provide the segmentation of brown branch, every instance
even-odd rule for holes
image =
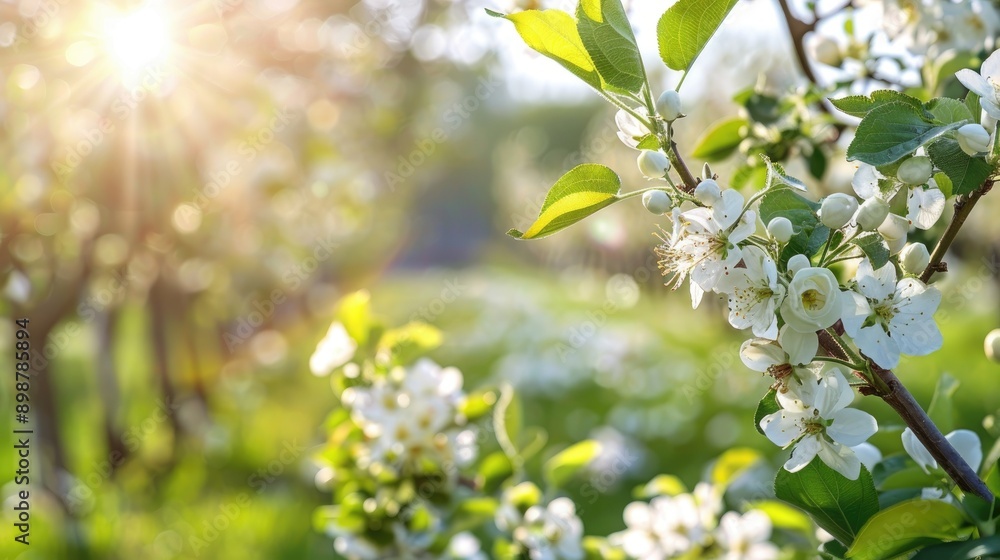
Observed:
[[[676,143],[671,138],[670,145],[668,152],[668,156],[672,165],[677,172],[683,182],[682,188],[685,192],[692,193],[694,192],[699,181],[695,178],[681,157]]]
[[[897,413],[944,470],[964,492],[974,494],[990,502],[994,500],[991,491],[948,441],[911,394],[897,377],[890,371],[880,367],[865,357],[874,376],[869,382],[863,393],[880,397]],[[847,354],[834,337],[825,330],[817,331],[822,349],[831,356],[841,359],[848,359]]]
[[[936,272],[942,272],[947,270],[947,266],[943,261],[945,255],[979,199],[991,190],[996,179],[990,177],[980,187],[966,196],[959,197],[955,203],[955,212],[951,222],[933,250],[929,263],[920,276],[920,280],[927,283]]]
[[[803,73],[808,80],[815,84],[819,83],[809,61],[805,48],[805,36],[810,32],[814,30],[816,26],[816,22],[807,23],[795,17],[791,10],[787,0],[778,0],[779,4],[790,34],[798,63]]]

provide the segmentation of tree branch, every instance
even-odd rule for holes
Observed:
[[[935,273],[947,271],[947,266],[942,260],[979,199],[991,190],[996,179],[991,177],[986,180],[981,186],[968,195],[957,199],[955,203],[955,212],[951,222],[933,250],[929,263],[920,276],[920,280],[927,283]]]
[[[805,36],[810,32],[814,30],[816,26],[816,22],[807,23],[795,17],[790,8],[787,0],[778,0],[780,7],[788,28],[792,41],[796,58],[803,73],[808,80],[814,84],[818,84],[817,78],[812,68],[805,50]]]

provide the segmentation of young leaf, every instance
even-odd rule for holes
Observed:
[[[910,105],[902,102],[892,102],[872,108],[858,126],[855,138],[847,149],[847,161],[859,160],[873,165],[880,166],[892,163],[908,155],[927,142],[949,131],[960,127],[961,123],[939,125],[926,121],[919,111]]]
[[[888,247],[881,235],[875,232],[870,232],[857,237],[853,242],[870,260],[873,268],[877,270],[889,262],[890,252]]]
[[[981,108],[980,97],[974,92],[969,91],[964,101],[964,102],[969,112],[970,116],[977,116],[981,115]]]
[[[581,0],[577,10],[577,28],[579,35],[597,70],[606,83],[615,88],[635,93],[639,92],[646,80],[641,58],[634,35],[620,0]]]
[[[868,96],[854,95],[838,99],[829,100],[836,108],[849,115],[861,118],[865,117],[875,107],[895,102],[907,104],[922,113],[926,113],[922,102],[918,99],[893,90],[876,90]]]
[[[724,159],[734,152],[746,135],[749,123],[743,118],[732,118],[716,123],[699,138],[692,151],[692,157],[712,162]]]
[[[775,492],[777,497],[806,511],[817,524],[843,543],[850,544],[868,519],[879,510],[877,494],[870,474],[862,465],[859,478],[852,481],[825,465],[818,457],[795,474],[781,468],[775,479]]]
[[[1000,555],[1000,536],[989,537],[961,542],[942,544],[926,547],[913,556],[912,560],[974,560],[982,558],[995,558]]]
[[[796,178],[789,176],[781,164],[772,162],[767,156],[762,156],[763,161],[767,170],[765,188],[771,189],[772,188],[785,186],[793,188],[800,191],[807,191],[807,187],[803,182]]]
[[[601,448],[599,441],[587,440],[573,445],[552,457],[544,464],[544,473],[547,483],[552,487],[562,487],[577,473],[599,455]]]
[[[958,123],[967,123],[973,120],[972,114],[963,102],[956,99],[942,97],[933,99],[925,105],[926,109],[931,113],[938,122],[943,124]]]
[[[528,10],[512,14],[502,14],[488,10],[491,15],[509,20],[514,24],[515,28],[527,45],[534,50],[558,63],[598,91],[602,90],[601,78],[580,37],[576,22],[570,14],[555,9],[542,11],[536,10]]]
[[[927,147],[927,152],[935,166],[940,169],[952,180],[952,193],[956,195],[968,194],[980,186],[992,172],[991,166],[983,159],[970,156],[963,151],[956,140],[949,138],[943,138],[934,142]]]
[[[852,560],[878,560],[895,557],[929,544],[959,540],[959,529],[965,524],[964,515],[958,508],[946,502],[937,500],[913,500],[892,506],[875,514],[866,523],[849,549],[847,556]]]
[[[669,68],[681,71],[687,71],[729,13],[739,0],[679,0],[662,15],[657,27],[658,44],[661,57]]]
[[[761,453],[753,449],[742,447],[737,447],[726,450],[716,461],[711,469],[711,481],[720,488],[724,488],[744,473],[748,469],[764,459]]]
[[[596,164],[582,164],[562,176],[549,191],[536,221],[523,233],[515,229],[508,231],[508,235],[520,239],[528,239],[544,237],[571,225],[607,206],[619,200],[618,194],[621,186],[620,178],[609,168]]]

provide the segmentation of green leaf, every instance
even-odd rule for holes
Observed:
[[[847,161],[859,160],[877,166],[885,165],[896,161],[910,154],[922,145],[961,125],[957,123],[939,125],[927,122],[915,108],[908,104],[899,102],[893,102],[877,106],[868,112],[857,128],[856,135],[847,150]]]
[[[459,408],[460,413],[464,416],[467,421],[474,421],[486,416],[491,410],[496,401],[496,393],[492,390],[482,390],[468,394],[466,398],[462,402]]]
[[[1000,556],[1000,536],[992,536],[984,538],[961,542],[942,544],[926,547],[913,556],[912,560],[972,560],[982,558],[995,558]]]
[[[923,103],[918,99],[893,90],[876,90],[868,96],[858,95],[849,96],[842,98],[829,100],[833,105],[843,112],[862,119],[874,108],[885,104],[897,102],[911,106],[921,113],[926,113]]]
[[[859,236],[853,240],[853,244],[859,248],[871,262],[873,268],[877,270],[889,262],[890,254],[889,248],[881,235],[876,232],[871,232]]]
[[[926,109],[931,113],[938,122],[943,124],[960,123],[964,124],[972,121],[973,117],[965,103],[956,99],[946,98],[942,97],[933,99],[925,105]]]
[[[749,124],[747,120],[742,118],[732,118],[716,123],[699,138],[692,151],[692,157],[712,162],[724,159],[735,151],[746,136]]]
[[[598,91],[602,91],[602,81],[593,61],[584,45],[577,29],[577,23],[571,15],[560,10],[528,10],[512,14],[503,14],[487,10],[490,15],[503,18],[512,22],[520,36],[530,48],[555,61]]]
[[[785,265],[790,257],[796,254],[814,255],[828,239],[829,229],[820,223],[816,213],[820,205],[803,197],[790,189],[782,188],[769,190],[762,198],[759,210],[762,222],[766,224],[776,217],[784,217],[790,220],[794,226],[794,234],[782,252],[779,261]]]
[[[754,415],[754,425],[757,431],[763,436],[764,432],[760,425],[762,419],[766,416],[782,409],[776,399],[776,390],[772,387],[759,402]]]
[[[831,540],[820,546],[820,557],[826,560],[841,560],[846,557],[847,549],[843,544],[835,540]]]
[[[774,500],[764,500],[749,504],[750,508],[761,511],[770,517],[773,527],[798,532],[807,535],[813,535],[815,531],[813,524],[809,517],[799,510],[780,501]]]
[[[938,171],[934,174],[933,178],[939,189],[944,195],[946,198],[950,198],[954,193],[952,180],[946,173]]]
[[[817,524],[843,543],[850,544],[868,519],[878,511],[878,497],[869,472],[862,466],[858,480],[849,480],[826,465],[817,458],[800,471],[791,473],[784,469],[780,469],[775,479],[775,491],[777,497],[806,511]]]
[[[964,515],[959,509],[948,503],[937,500],[914,500],[892,506],[873,515],[866,523],[849,549],[847,557],[853,560],[880,560],[897,556],[929,544],[957,540],[958,531],[965,523]]]
[[[930,144],[927,148],[927,152],[935,166],[943,171],[951,179],[953,195],[961,195],[970,193],[981,185],[992,172],[991,166],[983,159],[970,156],[963,151],[956,140],[949,138],[944,138]]]
[[[370,294],[363,289],[346,296],[340,300],[338,308],[337,315],[349,335],[361,346],[367,343],[374,322],[370,307]]]
[[[660,143],[659,139],[656,135],[652,134],[648,134],[640,140],[635,149],[642,150],[658,150],[660,147]]]
[[[749,468],[760,462],[763,458],[760,452],[750,448],[738,447],[727,449],[715,462],[711,471],[711,481],[718,486],[724,488],[731,482],[739,477]]]
[[[987,486],[994,495],[1000,495],[1000,462],[994,463],[986,473],[983,479]]]
[[[657,27],[659,51],[662,59],[669,68],[680,71],[687,71],[729,13],[739,0],[679,0],[662,15]]]
[[[772,162],[767,156],[761,156],[767,170],[765,188],[772,189],[777,187],[786,186],[802,191],[806,191],[807,187],[804,183],[797,179],[788,175],[781,164]]]
[[[822,180],[826,172],[828,165],[828,159],[823,151],[818,145],[814,145],[813,149],[809,156],[806,158],[810,173],[811,176],[818,180]]]
[[[582,164],[562,176],[551,188],[543,204],[539,216],[529,229],[523,233],[514,229],[508,231],[508,235],[520,239],[540,238],[552,234],[581,220],[619,200],[618,194],[621,184],[619,177],[609,168],[596,164]]]
[[[966,96],[964,102],[969,112],[970,118],[975,115],[981,115],[981,108],[980,97],[975,92],[969,91]]]
[[[960,384],[958,380],[944,372],[939,378],[930,404],[927,411],[930,418],[944,434],[950,432],[955,428],[954,423],[954,416],[953,397]]]
[[[491,493],[496,491],[502,484],[506,480],[513,474],[513,467],[509,458],[501,451],[497,451],[483,458],[477,471],[476,486],[486,493]]]
[[[597,70],[606,83],[621,90],[638,93],[646,80],[642,62],[635,38],[620,0],[581,0],[577,10],[577,28],[579,35]]]
[[[544,466],[544,478],[550,486],[555,488],[562,487],[595,458],[600,454],[601,446],[599,442],[592,440],[587,440],[573,445],[557,454],[547,461]]]

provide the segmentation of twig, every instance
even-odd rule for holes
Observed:
[[[791,37],[796,57],[803,73],[808,80],[814,84],[818,84],[817,78],[811,67],[805,48],[805,36],[816,28],[816,21],[809,23],[802,21],[795,17],[790,8],[787,0],[778,0]]]
[[[929,281],[935,272],[946,271],[947,267],[943,260],[945,255],[979,199],[991,190],[996,179],[990,177],[981,186],[967,196],[958,198],[955,203],[955,212],[951,222],[933,250],[929,263],[920,276],[920,280],[925,283]]]

